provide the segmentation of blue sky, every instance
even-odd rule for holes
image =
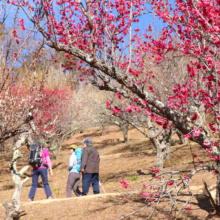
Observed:
[[[146,28],[147,28],[150,23],[154,30],[154,33],[158,34],[162,29],[164,25],[161,19],[160,21],[156,15],[155,17],[151,14],[146,14],[148,15],[144,15],[140,18],[140,22],[138,23],[134,23],[133,25],[133,29],[139,28],[140,30],[140,34],[144,33]],[[12,5],[8,18],[6,21],[6,26],[9,27],[11,26],[13,21],[12,21],[14,17],[15,11],[16,8]],[[27,24],[30,28],[32,25],[30,21],[29,21],[24,12],[20,8],[19,14],[19,18],[24,18],[25,22],[25,26],[27,26]],[[57,15],[59,14],[57,10],[60,7],[56,5],[56,1],[54,1],[54,8]]]

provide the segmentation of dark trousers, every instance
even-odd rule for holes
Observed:
[[[99,174],[97,173],[89,174],[91,173],[85,173],[87,174],[83,174],[82,181],[82,186],[83,190],[82,195],[87,195],[89,190],[90,185],[92,182],[93,190],[94,194],[98,194],[100,193],[99,186]]]
[[[37,169],[33,170],[32,181],[32,186],[29,194],[29,198],[32,200],[33,200],[37,188],[39,175],[41,175],[42,180],[44,187],[45,192],[47,196],[47,198],[51,196],[52,195],[51,190],[48,183],[47,170],[48,169],[41,168],[39,169]]]
[[[72,196],[72,190],[73,190],[76,196],[80,196],[82,194],[79,189],[80,174],[77,172],[70,172],[68,176],[67,186],[66,193],[66,197],[68,198]]]

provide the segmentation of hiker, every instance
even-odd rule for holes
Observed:
[[[67,184],[66,193],[66,198],[72,197],[72,190],[73,190],[76,196],[81,196],[82,194],[80,190],[79,191],[80,173],[80,168],[79,161],[81,164],[81,159],[82,149],[77,147],[76,145],[72,145],[68,148],[70,153],[71,154],[69,162],[68,171],[69,171]],[[78,159],[77,157],[78,155]]]
[[[82,186],[83,190],[82,194],[83,196],[87,195],[91,183],[92,183],[93,189],[94,194],[98,194],[100,193],[99,186],[99,161],[100,163],[99,153],[93,146],[91,138],[88,137],[83,140],[83,145],[82,160],[80,170],[81,171],[83,176],[82,179]]]
[[[47,199],[53,199],[50,187],[48,183],[48,175],[47,177],[48,171],[48,166],[49,168],[51,177],[52,175],[53,177],[53,172],[51,163],[50,159],[49,150],[47,149],[48,145],[48,142],[42,141],[42,143],[37,142],[32,145],[33,148],[34,144],[36,146],[40,145],[41,157],[42,161],[40,165],[36,164],[37,165],[33,165],[32,186],[29,194],[28,201],[33,201],[35,194],[37,188],[39,175],[41,175],[42,180],[44,187],[45,192],[47,196]],[[30,158],[29,160],[29,165],[30,163]],[[31,150],[32,152],[32,149]]]

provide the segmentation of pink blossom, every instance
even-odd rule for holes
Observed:
[[[140,109],[139,109],[135,112],[139,114],[141,111]]]
[[[187,134],[182,137],[184,138],[190,138],[191,136],[191,134]]]
[[[189,179],[188,175],[187,174],[182,178],[186,179]]]
[[[210,146],[211,143],[209,142],[204,142],[203,144],[206,146]]]
[[[219,161],[220,156],[218,155],[211,158],[213,159],[213,160],[217,162],[218,161]]]
[[[19,20],[19,22],[22,26],[24,23],[24,19],[23,18]]]
[[[106,103],[107,108],[109,108],[111,104],[110,100],[109,102],[108,100]]]
[[[17,57],[18,53],[16,52],[13,53],[14,57]]]
[[[149,185],[147,184],[143,184],[143,188],[144,188],[148,189],[149,187]]]
[[[15,38],[16,41],[19,45],[20,40],[17,38]]]
[[[208,148],[210,149],[206,149],[206,152],[210,154],[212,154],[212,148]],[[209,146],[208,144],[207,146]],[[205,146],[206,146],[206,145],[205,144]]]
[[[153,166],[152,171],[155,173],[159,173],[160,172],[158,168],[154,167]]]
[[[130,199],[126,198],[126,202],[130,201],[128,200]]]
[[[168,180],[167,185],[173,185],[175,183],[173,181],[169,181]]]
[[[112,112],[115,114],[120,114],[121,112],[121,111],[116,105],[115,108],[112,109]]]
[[[151,197],[151,194],[148,192],[141,192],[142,197],[146,198],[147,197]]]
[[[188,210],[191,210],[192,209],[191,206],[188,206]]]
[[[193,153],[192,155],[194,159],[195,157],[196,159],[197,155]]]
[[[149,86],[149,89],[153,94],[154,90],[152,86]]]
[[[127,189],[129,185],[126,181],[122,180],[120,180],[120,184],[121,183],[123,188]]]
[[[155,199],[151,198],[150,197],[149,202],[153,202],[154,200]]]
[[[199,137],[200,133],[199,129],[194,129],[193,135],[195,136],[193,137]]]
[[[120,99],[121,99],[121,95],[118,93],[116,93],[117,97]]]
[[[193,121],[195,121],[197,119],[198,113],[196,111],[191,119]]]

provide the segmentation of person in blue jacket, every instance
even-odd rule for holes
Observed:
[[[81,155],[83,150],[81,148],[77,148],[77,146],[76,145],[72,145],[68,148],[70,153],[71,154],[69,162],[68,171],[69,171],[67,184],[66,195],[67,198],[72,197],[72,190],[73,190],[76,196],[81,196],[82,194],[80,190],[79,191],[80,173]]]

